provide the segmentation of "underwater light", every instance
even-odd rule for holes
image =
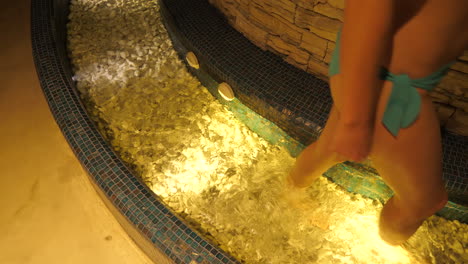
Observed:
[[[200,68],[198,60],[196,56],[193,52],[188,52],[186,55],[186,60],[190,67],[195,68],[193,69],[198,69]]]
[[[234,93],[230,85],[224,82],[220,84],[219,83],[218,90],[219,94],[223,97],[222,98],[228,101],[232,101],[235,98]]]

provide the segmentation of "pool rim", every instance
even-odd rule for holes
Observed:
[[[116,183],[110,186],[95,174],[111,173],[105,178],[110,178],[119,174],[107,167],[97,169],[89,167],[99,158],[100,152],[109,154],[104,158],[109,158],[119,171],[134,176],[130,181],[136,188],[143,197],[154,200],[156,204],[161,204],[152,191],[143,183],[134,174],[107,144],[101,145],[105,140],[98,132],[83,106],[71,76],[70,65],[64,62],[68,59],[63,57],[67,50],[57,44],[56,40],[60,37],[61,32],[58,20],[63,19],[63,13],[57,12],[57,5],[63,8],[65,2],[68,8],[68,0],[32,0],[31,5],[31,38],[33,49],[33,56],[39,80],[52,113],[63,134],[79,161],[88,173],[91,182],[106,204],[128,233],[136,233],[131,236],[155,262],[161,260],[154,257],[159,253],[153,251],[161,246],[148,237],[148,231],[136,225],[134,220],[145,214],[141,209],[129,210],[135,203],[124,204],[106,195]],[[96,152],[85,153],[88,149],[80,149],[76,147],[80,144],[85,145],[85,137],[90,138],[97,142],[95,146]],[[239,263],[226,253],[213,245],[223,257],[215,259],[222,263]],[[171,252],[170,256],[175,263],[190,263],[181,258],[188,257],[184,255],[178,255]],[[67,104],[63,105],[61,99],[71,99],[73,106],[77,108],[70,111]],[[78,126],[78,130],[73,131],[69,130],[78,124],[85,124],[86,128]],[[188,226],[183,220],[174,215],[181,222]],[[125,194],[125,190],[120,190],[120,194]],[[224,262],[225,258],[233,262]],[[170,209],[163,207],[170,214]],[[197,234],[192,228],[190,231]],[[160,249],[159,254],[164,255]],[[124,187],[127,182],[123,182]],[[88,155],[92,155],[91,159]]]
[[[236,259],[202,236],[184,220],[178,216],[160,200],[120,158],[117,154],[107,143],[88,114],[81,100],[72,76],[71,65],[67,55],[66,42],[66,26],[68,18],[70,0],[32,0],[31,5],[31,37],[32,53],[38,79],[49,108],[57,124],[73,152],[89,177],[91,183],[114,216],[139,247],[156,263],[234,263],[239,263]]]

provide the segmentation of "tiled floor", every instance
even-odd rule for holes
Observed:
[[[2,1],[0,11],[0,31],[2,35],[0,43],[0,263],[5,264],[31,263],[64,264],[68,263],[113,264],[125,263],[138,264],[151,262],[133,242],[117,222],[95,192],[83,170],[71,151],[52,117],[39,86],[31,55],[29,9],[29,0]]]

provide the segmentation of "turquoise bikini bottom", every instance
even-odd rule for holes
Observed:
[[[449,68],[454,63],[452,62],[442,67],[437,71],[426,77],[417,79],[411,79],[407,74],[394,74],[383,68],[381,69],[380,78],[383,80],[387,80],[393,82],[392,90],[384,114],[382,122],[392,135],[397,136],[400,129],[409,127],[417,118],[420,112],[421,104],[421,98],[415,87],[417,87],[429,91],[435,87],[447,73]],[[339,73],[340,33],[338,31],[336,42],[336,47],[332,55],[332,58],[329,67],[329,75],[332,76]]]

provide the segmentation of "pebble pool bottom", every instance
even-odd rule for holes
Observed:
[[[294,161],[285,149],[270,144],[251,131],[220,103],[186,71],[184,64],[179,60],[161,21],[157,2],[150,0],[120,1],[96,1],[72,0],[68,30],[69,51],[80,93],[89,112],[109,142],[163,201],[201,233],[242,262],[250,263],[468,263],[468,226],[455,221],[449,221],[435,216],[430,218],[404,247],[388,247],[378,236],[377,222],[381,204],[361,196],[348,193],[323,177],[304,192],[295,192],[285,189],[283,182]]]

